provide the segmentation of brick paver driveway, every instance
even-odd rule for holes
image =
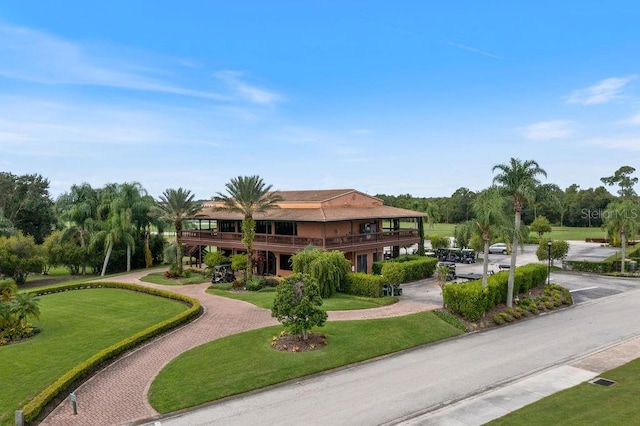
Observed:
[[[117,425],[151,417],[159,414],[147,403],[147,392],[152,381],[165,365],[177,356],[194,347],[225,336],[249,330],[278,324],[267,309],[260,308],[248,303],[205,293],[210,284],[169,287],[140,282],[139,278],[150,272],[143,271],[107,279],[111,281],[127,282],[171,291],[199,299],[204,309],[203,315],[189,324],[151,341],[140,348],[120,358],[103,369],[77,389],[78,414],[74,416],[68,397],[40,424],[45,425],[80,425],[84,426]],[[391,317],[439,308],[439,305],[407,300],[402,300],[394,305],[366,310],[329,312],[329,320],[343,320]]]

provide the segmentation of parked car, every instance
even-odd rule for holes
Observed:
[[[496,243],[490,246],[489,247],[489,253],[492,254],[497,254],[495,253],[502,254],[506,254],[508,253],[508,249],[506,243]]]

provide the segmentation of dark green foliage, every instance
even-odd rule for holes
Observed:
[[[394,284],[398,284],[420,280],[432,276],[435,271],[437,263],[437,260],[433,258],[417,257],[417,260],[395,261],[391,261],[383,262],[381,270],[381,273],[386,283]]]
[[[321,297],[329,297],[337,291],[343,291],[345,286],[346,276],[350,268],[350,262],[344,257],[344,253],[340,251],[328,251],[314,247],[309,247],[291,256],[293,272],[307,274],[315,278],[319,285],[320,289]]]
[[[612,261],[591,262],[589,261],[575,261],[571,260],[566,262],[571,270],[575,271],[588,272],[598,273],[602,274],[612,272],[617,269]]]
[[[320,309],[322,302],[319,285],[316,279],[310,275],[298,273],[295,273],[281,281],[276,288],[276,294],[272,311],[272,316],[278,319],[285,327],[289,331],[293,334],[302,335],[303,340],[307,340],[309,330],[315,326],[322,326],[327,318],[327,313]]]
[[[31,273],[38,273],[42,272],[44,264],[40,246],[36,245],[34,237],[30,236],[25,236],[20,232],[15,235],[10,237],[0,237],[0,274],[13,278],[18,285],[23,285],[26,281],[27,276]]]
[[[52,201],[49,194],[49,181],[37,173],[18,176],[5,172],[0,172],[0,216],[4,216],[12,226],[26,235],[32,236],[39,245],[52,230],[56,224],[56,219]]]
[[[249,291],[258,291],[264,287],[264,279],[261,277],[254,275],[252,275],[247,281],[245,284],[245,289]]]
[[[555,260],[560,260],[565,259],[567,255],[569,250],[569,242],[562,240],[553,240],[551,248],[551,256],[552,262]],[[539,260],[548,260],[549,249],[548,248],[547,241],[541,240],[539,245],[536,251],[536,255]]]
[[[348,273],[346,277],[345,289],[344,292],[348,294],[371,297],[382,297],[382,289],[384,282],[384,280],[382,276],[363,273]]]
[[[507,299],[507,288],[508,272],[501,272],[488,277],[488,287],[483,288],[480,280],[473,281],[465,283],[451,284],[444,287],[443,294],[445,305],[450,311],[460,315],[469,321],[476,321],[484,315],[485,311],[501,303],[505,303]],[[545,283],[547,271],[545,265],[537,264],[529,264],[516,269],[514,283],[514,294],[526,293],[531,289]]]

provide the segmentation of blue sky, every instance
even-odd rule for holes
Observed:
[[[461,186],[476,191],[491,185],[493,166],[515,157],[536,160],[548,173],[547,182],[593,188],[622,165],[640,166],[640,4],[636,1],[446,1],[239,1],[71,1],[3,0],[0,4],[0,170],[17,174],[38,173],[48,178],[53,197],[84,181],[98,188],[109,182],[139,182],[156,198],[167,188],[187,187],[199,198],[211,198],[232,176],[257,174],[280,190],[353,188],[372,194],[448,196]]]

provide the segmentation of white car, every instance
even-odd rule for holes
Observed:
[[[499,254],[507,254],[508,251],[506,243],[498,243],[491,245],[489,248],[489,253],[492,254],[498,253]]]

